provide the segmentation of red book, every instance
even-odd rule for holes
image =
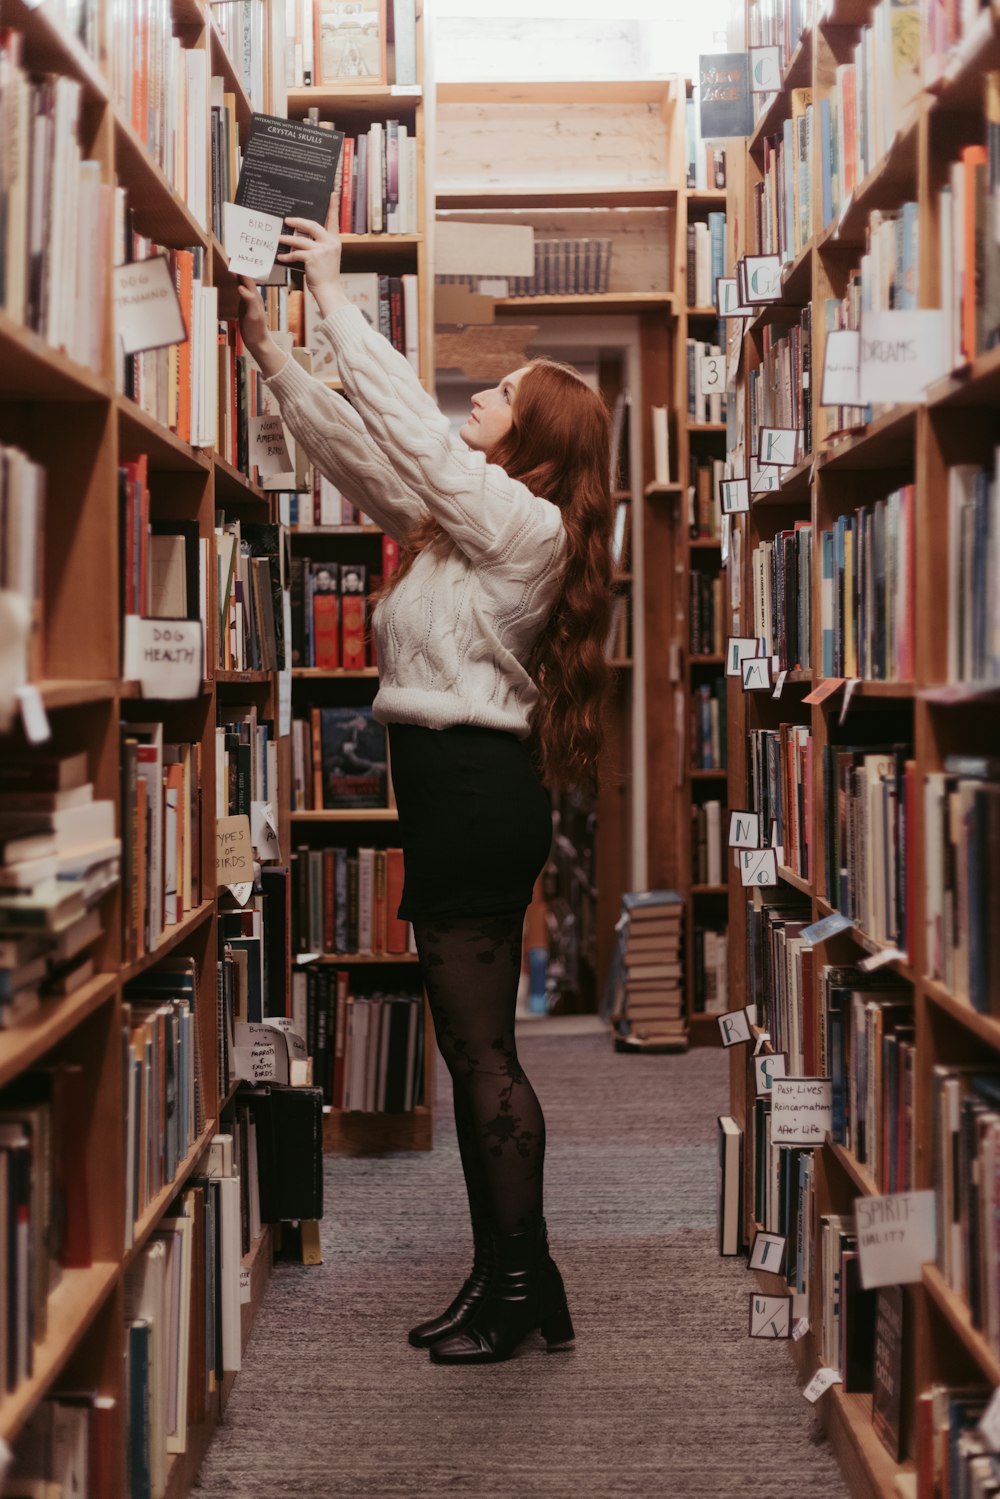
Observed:
[[[382,541],[382,575],[386,579],[392,576],[398,567],[400,550],[398,541],[383,532]]]
[[[336,1010],[334,1026],[334,1051],[331,1100],[334,1108],[342,1108],[344,1090],[346,1019],[349,1000],[349,973],[345,970],[336,970]]]
[[[408,952],[408,922],[396,915],[402,898],[404,881],[404,867],[403,852],[401,848],[390,847],[386,851],[387,879],[386,904],[386,952],[393,954],[402,954]]]
[[[340,213],[340,234],[347,234],[353,232],[353,166],[355,143],[353,137],[345,136],[342,147],[342,179]]]
[[[313,782],[312,801],[312,810],[323,810],[324,804],[322,774],[322,736],[320,711],[318,707],[312,707],[310,711],[312,746]]]
[[[366,665],[365,652],[365,598],[363,594],[344,594],[342,599],[343,607],[343,667],[347,670],[363,669]]]
[[[338,632],[338,596],[333,593],[316,593],[313,597],[313,621],[314,663],[316,667],[329,668],[336,668],[340,666]]]

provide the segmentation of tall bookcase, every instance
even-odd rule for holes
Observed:
[[[437,211],[466,221],[529,224],[540,238],[614,237],[607,291],[547,292],[497,299],[494,317],[503,327],[524,326],[528,347],[597,352],[601,387],[611,404],[625,387],[630,393],[625,459],[630,484],[614,497],[630,504],[630,565],[618,580],[618,588],[631,594],[631,655],[613,657],[617,683],[608,721],[608,762],[613,768],[596,806],[595,884],[590,889],[595,915],[595,993],[600,995],[613,948],[622,892],[645,884],[661,807],[659,765],[647,760],[647,718],[651,687],[647,640],[658,653],[666,596],[661,590],[664,504],[646,491],[653,474],[648,405],[670,401],[676,313],[676,228],[683,173],[683,110],[676,107],[679,85],[675,79],[619,79],[440,82],[437,92],[439,107]],[[600,133],[603,161],[591,148]]]
[[[214,626],[207,644],[208,673],[196,698],[175,703],[140,698],[140,683],[122,678],[117,465],[140,454],[147,455],[153,516],[197,521],[199,536],[212,536],[217,507],[250,520],[268,520],[275,501],[209,448],[194,449],[115,390],[110,262],[103,267],[105,316],[99,370],[85,369],[0,313],[0,436],[25,450],[47,473],[40,625],[31,674],[52,731],[40,754],[86,752],[96,797],[120,803],[119,724],[135,720],[162,720],[165,735],[201,745],[202,760],[200,864],[203,900],[179,922],[167,928],[158,947],[129,964],[121,961],[124,915],[131,893],[120,884],[101,899],[102,934],[95,948],[97,974],[68,998],[47,1000],[37,1014],[0,1035],[0,1089],[37,1064],[63,1060],[82,1065],[85,1097],[79,1124],[93,1259],[89,1269],[66,1269],[49,1300],[47,1333],[34,1350],[34,1372],[0,1400],[0,1437],[13,1447],[26,1418],[57,1380],[113,1397],[111,1493],[123,1493],[125,1280],[130,1268],[188,1179],[205,1168],[206,1150],[238,1085],[219,1097],[216,1070],[215,728],[217,708],[229,702],[254,701],[263,715],[277,719],[277,674],[217,672]],[[195,959],[198,983],[196,1014],[205,1097],[205,1126],[174,1176],[137,1219],[130,1249],[125,1244],[124,1076],[122,1067],[123,987],[171,954]],[[199,224],[114,103],[100,59],[93,59],[43,10],[4,0],[1,20],[23,35],[25,68],[73,77],[83,86],[81,145],[100,165],[102,183],[126,187],[137,230],[167,247],[200,247],[207,281],[221,286],[227,273],[220,244]],[[222,43],[211,9],[195,0],[175,0],[172,23],[184,46],[205,50],[211,71],[236,95],[241,134],[248,128],[251,105]],[[186,1450],[170,1460],[168,1494],[187,1494],[236,1377],[230,1374],[211,1400],[208,1420],[188,1428]],[[241,1308],[245,1344],[272,1264],[273,1230],[266,1225],[244,1262],[251,1295]],[[18,722],[0,747],[0,752],[32,753]],[[278,826],[283,848],[287,847],[288,818]]]
[[[139,683],[122,676],[118,466],[142,454],[148,460],[151,518],[196,523],[199,539],[214,536],[217,512],[249,522],[279,521],[279,501],[209,447],[193,447],[116,390],[117,347],[113,329],[112,264],[100,265],[104,311],[98,368],[85,368],[0,311],[0,441],[21,448],[46,471],[41,608],[29,659],[29,677],[48,718],[49,737],[37,747],[42,755],[85,752],[96,799],[114,801],[121,815],[120,725],[161,721],[165,739],[191,742],[201,751],[199,867],[202,899],[141,958],[123,962],[123,936],[132,892],[119,883],[101,898],[94,976],[66,998],[52,998],[14,1028],[0,1030],[0,1091],[37,1066],[66,1061],[82,1069],[82,1095],[77,1140],[93,1262],[86,1268],[65,1268],[47,1303],[47,1331],[33,1346],[33,1372],[0,1398],[0,1438],[12,1448],[33,1410],[56,1386],[95,1390],[113,1402],[101,1436],[106,1495],[126,1493],[125,1438],[129,1394],[124,1381],[127,1275],[191,1177],[205,1173],[208,1149],[240,1084],[218,1096],[215,725],[229,706],[254,705],[261,719],[280,722],[278,672],[219,670],[216,588],[208,581],[206,675],[195,698],[176,702],[142,697]],[[124,988],[169,956],[193,959],[198,982],[194,1018],[204,1091],[204,1126],[173,1177],[141,1212],[126,1250],[125,1074],[123,1068]],[[102,184],[125,187],[136,230],[164,247],[202,251],[205,283],[219,288],[220,316],[235,316],[234,285],[221,242],[193,215],[115,102],[108,71],[107,7],[101,7],[102,44],[92,58],[48,9],[2,0],[0,22],[22,34],[24,69],[75,78],[82,89],[80,140],[83,154],[98,162]],[[198,49],[235,102],[240,141],[245,144],[253,109],[210,6],[198,0],[171,0],[171,29],[184,48]],[[328,1125],[328,1141],[362,1149],[431,1144],[432,1068],[428,1033],[425,1103],[408,1122],[405,1143],[374,1115]],[[380,264],[416,266],[421,276],[422,367],[431,372],[429,233],[420,232],[400,244],[347,242],[346,266],[369,254]],[[185,1449],[169,1459],[166,1493],[173,1499],[188,1493],[236,1378],[230,1372],[208,1400],[207,1418],[187,1427]],[[272,1265],[276,1231],[266,1224],[242,1262],[242,1345],[246,1344]],[[265,94],[253,107],[284,114],[280,9],[264,6]],[[278,738],[278,839],[287,861],[294,835],[288,809],[289,739]],[[352,120],[390,111],[391,88],[348,101]],[[412,90],[399,102],[417,121],[423,189],[424,137],[432,114]],[[18,719],[0,742],[0,757],[36,752]],[[427,56],[426,24],[419,21],[420,64]]]
[[[396,118],[416,140],[418,229],[411,233],[344,234],[342,268],[346,271],[375,271],[393,276],[417,272],[420,322],[419,348],[421,379],[428,391],[434,391],[433,296],[433,166],[428,147],[434,132],[434,104],[428,7],[416,0],[416,86],[337,84],[288,88],[288,118],[303,119],[315,108],[321,119],[352,136],[369,129],[372,123]],[[330,1109],[324,1124],[325,1149],[338,1153],[363,1154],[400,1149],[428,1150],[432,1147],[436,1047],[425,1004],[423,1102],[405,1113],[367,1113]],[[291,812],[292,843],[314,848],[330,841],[382,845],[392,844],[399,821],[393,805],[383,811],[315,810]],[[293,712],[315,705],[351,705],[372,700],[377,689],[378,668],[293,668]],[[381,529],[373,525],[327,527],[299,525],[292,528],[292,548],[311,556],[362,563],[370,576],[381,571]],[[389,985],[416,970],[416,955],[327,955],[314,961],[351,971],[351,978],[372,977]],[[392,4],[387,7],[390,48],[394,42]]]
[[[743,404],[732,432],[744,440],[729,452],[735,474],[745,473],[750,433],[745,372],[761,367],[764,328],[801,324],[802,308],[812,304],[810,351],[814,443],[773,491],[752,496],[749,514],[732,519],[742,542],[742,604],[732,613],[731,635],[754,636],[752,555],[756,546],[801,522],[812,527],[811,670],[789,668],[780,698],[730,682],[728,796],[730,808],[752,808],[747,735],[789,723],[809,728],[812,742],[811,795],[802,808],[812,844],[808,876],[778,864],[779,886],[750,893],[730,867],[730,1007],[741,1007],[748,999],[747,909],[798,894],[808,921],[831,915],[837,895],[828,888],[825,857],[832,830],[824,810],[823,753],[827,744],[872,744],[887,737],[910,743],[917,792],[906,826],[904,858],[911,944],[902,955],[855,923],[814,949],[811,979],[801,999],[801,1013],[818,1057],[819,968],[885,953],[888,970],[912,996],[915,1055],[912,1168],[914,1188],[940,1190],[934,1151],[934,1068],[972,1063],[993,1069],[1000,1053],[1000,1028],[995,1013],[983,1013],[930,974],[928,880],[932,870],[923,786],[949,754],[995,755],[999,722],[995,687],[949,682],[948,620],[958,573],[948,522],[948,473],[958,463],[992,464],[997,400],[997,350],[981,353],[927,389],[925,402],[877,407],[869,424],[840,434],[819,401],[825,344],[823,302],[842,297],[863,252],[871,213],[917,204],[919,307],[946,306],[952,292],[942,276],[937,195],[962,147],[986,144],[984,76],[1000,59],[1000,37],[993,12],[986,8],[970,21],[968,33],[932,67],[925,57],[924,86],[896,125],[894,138],[829,223],[823,223],[821,134],[813,131],[808,162],[813,234],[782,272],[781,302],[766,306],[746,323],[737,399]],[[823,681],[821,530],[905,485],[915,485],[915,595],[913,679],[857,681],[843,724],[844,686],[819,703],[804,701]],[[831,1388],[817,1404],[854,1496],[916,1495],[918,1458],[923,1463],[918,1492],[930,1494],[929,1447],[918,1452],[918,1398],[934,1384],[994,1386],[1000,1381],[1000,1358],[937,1266],[927,1262],[920,1283],[905,1287],[903,1462],[896,1464],[872,1430],[872,1395]],[[742,174],[732,151],[727,204],[740,253],[754,253],[751,199],[763,176],[764,143],[792,113],[791,89],[811,88],[814,111],[835,89],[836,67],[848,61],[872,6],[835,0],[800,38],[793,38],[780,89],[747,144]],[[885,1191],[851,1151],[829,1137],[814,1152],[814,1246],[821,1215],[852,1212],[856,1200]],[[731,1110],[744,1130],[742,1228],[747,1245],[755,1233],[753,1047],[731,1050]],[[788,1347],[804,1380],[818,1368],[819,1280],[815,1259],[810,1265],[809,1333]],[[784,1278],[759,1274],[761,1289],[784,1292]]]

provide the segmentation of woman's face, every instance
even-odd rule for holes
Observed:
[[[460,431],[461,438],[471,448],[489,454],[510,429],[513,405],[518,384],[531,366],[526,366],[506,376],[496,387],[476,393],[472,398],[472,412]]]

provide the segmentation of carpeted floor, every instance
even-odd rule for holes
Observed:
[[[408,1326],[446,1305],[472,1257],[450,1108],[440,1108],[433,1153],[327,1162],[322,1267],[278,1263],[226,1413],[200,1473],[200,1499],[616,1499],[846,1499],[847,1492],[811,1407],[802,1398],[786,1347],[747,1338],[749,1279],[742,1260],[720,1260],[715,1249],[715,1117],[726,1108],[726,1060],[719,1051],[696,1051],[682,1057],[618,1056],[602,1032],[547,1020],[519,1027],[521,1058],[544,1104],[549,1134],[546,1205],[552,1249],[564,1273],[577,1334],[575,1351],[548,1356],[534,1339],[506,1364],[470,1369],[435,1366],[405,1342]],[[442,1068],[438,1098],[451,1099]]]

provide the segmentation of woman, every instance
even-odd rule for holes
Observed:
[[[411,1330],[410,1341],[438,1363],[486,1363],[507,1358],[538,1327],[549,1349],[571,1345],[574,1336],[561,1276],[549,1253],[541,1200],[546,1127],[538,1100],[517,1058],[514,1029],[524,914],[551,843],[551,806],[542,782],[596,789],[603,703],[610,676],[604,653],[611,592],[608,412],[602,400],[567,366],[536,360],[475,397],[458,441],[409,364],[348,300],[340,282],[340,238],[312,221],[291,218],[281,261],[301,264],[321,313],[349,401],[309,377],[270,340],[258,289],[241,277],[242,335],[281,407],[282,418],[316,466],[401,544],[400,566],[384,587],[373,617],[381,679],[374,714],[387,727],[406,878],[398,915],[412,923],[437,1041],[452,1077],[456,1125],[473,1227],[474,1261],[471,1273],[444,1314]]]

